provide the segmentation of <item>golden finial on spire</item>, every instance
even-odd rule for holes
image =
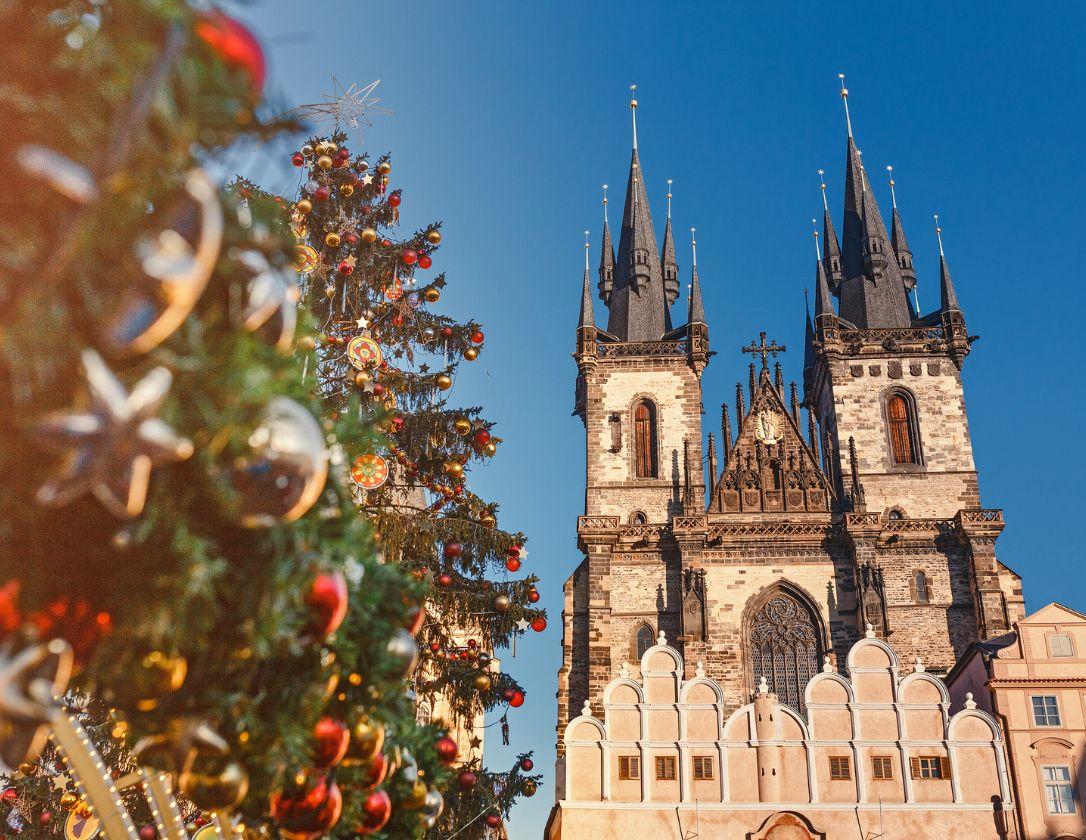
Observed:
[[[671,188],[673,181],[672,179],[668,179],[667,182],[668,187],[667,194],[667,211],[666,218],[669,219],[671,218],[671,207],[672,193]]]
[[[816,250],[816,258],[820,263],[822,258],[820,250],[819,239],[820,235],[817,228],[817,223],[816,219],[812,218],[813,234]]]
[[[945,257],[941,235],[941,227],[939,221],[939,214],[933,214],[935,226],[935,230],[937,237],[939,252],[940,257]]]
[[[636,111],[638,104],[636,94],[637,84],[631,84],[629,88],[631,92],[630,104],[632,119],[633,141],[633,149],[638,150],[637,136]]]
[[[608,221],[607,214],[607,210],[608,200],[607,193],[608,187],[607,183],[602,185],[603,196],[602,200],[604,217],[605,225]]]
[[[696,241],[695,234],[696,228],[692,227],[690,229],[691,236],[692,256],[692,265],[695,270],[697,266]]]
[[[824,170],[819,168],[818,173],[820,180],[820,187],[824,206],[824,210],[829,213],[826,189],[827,187],[824,180]]]
[[[838,76],[841,88],[840,94],[844,104],[848,137],[852,138],[853,134],[848,104],[848,90],[845,85],[845,75],[839,72]]]
[[[892,205],[893,209],[897,210],[895,187],[895,182],[893,176],[893,165],[887,165],[886,167],[888,174],[889,185],[890,187],[892,199]]]
[[[584,232],[585,240],[584,247],[585,265],[585,269],[587,273],[589,270],[589,252],[590,246],[589,239],[590,231],[586,229]]]

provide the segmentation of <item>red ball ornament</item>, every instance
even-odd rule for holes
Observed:
[[[345,618],[348,608],[347,582],[342,572],[335,571],[328,573],[320,573],[315,577],[305,598],[305,602],[312,614],[312,618],[306,629],[307,634],[323,638],[335,632]]]
[[[437,582],[439,586],[447,588],[452,585],[452,579],[451,575],[447,574],[442,574],[437,578]]]
[[[546,619],[542,617],[539,617],[531,622],[531,628],[536,632],[543,632],[546,628],[547,624]]]
[[[156,829],[151,825],[147,824],[140,827],[139,834],[140,840],[154,840],[157,836]]]
[[[318,201],[327,201],[330,197],[330,189],[326,186],[319,186],[314,192],[314,198]]]
[[[515,689],[508,688],[503,691],[502,697],[504,701],[509,702],[513,699],[515,693]]]
[[[271,812],[279,825],[280,833],[291,840],[308,840],[324,834],[336,824],[342,811],[342,795],[334,781],[322,777],[308,786],[295,791],[278,791],[271,797]]]
[[[386,388],[380,383],[374,383],[373,388],[373,394],[378,397],[384,395]]]
[[[382,239],[381,242],[381,246],[386,248],[391,246],[391,241],[387,239]]]
[[[363,786],[372,788],[376,787],[382,783],[386,777],[389,769],[389,762],[384,753],[378,752],[371,761],[369,765],[366,769],[363,778]]]
[[[520,557],[521,547],[518,545],[514,544],[509,546],[507,550],[507,555],[514,557]]]
[[[417,260],[417,252],[412,249],[405,249],[401,255],[401,261],[406,265],[413,265]]]
[[[520,569],[522,564],[519,558],[513,557],[509,557],[506,562],[506,567],[508,571],[512,572],[516,572]]]
[[[313,736],[314,742],[313,757],[313,765],[318,769],[328,769],[340,763],[347,752],[350,740],[350,731],[344,722],[327,716],[320,719],[314,727]]]
[[[348,276],[352,273],[354,269],[352,265],[345,261],[343,261],[338,264],[337,268],[338,272],[344,275],[344,276]]]
[[[525,772],[531,772],[534,768],[534,762],[529,758],[525,758],[521,760],[520,765],[521,769]]]
[[[376,790],[369,793],[363,803],[363,810],[364,814],[362,823],[354,827],[355,833],[364,836],[375,833],[383,828],[388,822],[391,816],[392,808],[391,800],[387,792],[383,790]]]
[[[397,190],[390,194],[387,201],[390,206],[395,207],[400,206],[402,200],[400,191]]]
[[[474,787],[477,782],[477,775],[469,770],[463,770],[457,777],[458,784],[462,790],[469,790]]]
[[[421,254],[418,259],[418,264],[419,268],[423,269],[427,269],[431,268],[432,264],[432,259],[429,255],[425,254]]]
[[[497,828],[501,826],[501,819],[499,815],[491,813],[487,815],[484,820],[487,826],[491,828]]]
[[[478,642],[474,639],[469,639],[467,642],[467,647],[473,649],[478,647]]]
[[[299,152],[295,152],[291,157],[292,163],[295,167],[299,167],[303,166],[305,160],[303,155]]]
[[[39,820],[42,825],[47,825],[51,822],[52,818],[52,813],[48,811],[44,811],[39,815]]]
[[[419,605],[409,612],[404,627],[413,636],[417,634],[421,628],[426,616],[425,606]]]
[[[345,148],[341,148],[337,153],[337,157],[342,160],[346,161],[350,158],[350,154],[349,150]]]
[[[511,698],[508,702],[511,707],[518,708],[524,704],[525,696],[520,690],[514,690]]]
[[[531,588],[528,593],[528,599],[530,603],[537,603],[540,599],[540,593],[535,588]]]
[[[445,559],[454,559],[462,554],[463,548],[461,544],[457,542],[447,542],[444,547],[443,551]]]
[[[435,641],[430,644],[430,648],[432,652],[437,653],[440,651],[440,642]]]
[[[470,337],[472,342],[476,344],[482,344],[485,338],[484,333],[480,330],[475,330]]]
[[[440,761],[447,765],[451,764],[456,760],[458,753],[458,747],[455,741],[447,735],[438,739],[435,744],[435,751]]]
[[[201,14],[194,31],[225,64],[245,70],[250,78],[253,94],[259,97],[265,81],[266,67],[265,58],[259,43],[251,31],[234,19],[215,9]]]
[[[490,432],[485,429],[480,429],[474,433],[474,440],[477,446],[483,446],[489,442],[491,438]]]
[[[360,240],[357,234],[353,233],[348,233],[344,238],[344,240],[348,245],[353,246],[358,244]]]

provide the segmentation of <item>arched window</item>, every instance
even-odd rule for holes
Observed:
[[[432,710],[429,702],[423,701],[425,702],[420,703],[417,709],[417,722],[421,725],[427,725],[431,722],[432,716]]]
[[[913,576],[911,588],[914,602],[920,604],[926,604],[930,602],[931,598],[930,586],[927,578],[925,572],[921,570],[917,570]]]
[[[634,411],[635,449],[635,473],[638,478],[658,478],[657,451],[656,408],[654,404],[647,400],[642,400],[637,403]]]
[[[632,525],[643,525],[647,524],[647,519],[646,514],[640,511],[635,511],[629,518],[629,523]]]
[[[643,624],[636,630],[635,643],[636,658],[639,663],[641,658],[648,649],[656,644],[656,640],[652,628],[647,625]]]
[[[748,635],[752,682],[755,686],[764,676],[771,691],[779,696],[780,701],[802,712],[806,710],[803,698],[805,688],[810,679],[818,673],[823,656],[822,640],[818,621],[811,607],[787,590],[782,588],[774,591],[754,613],[750,620]]]
[[[887,402],[886,410],[892,459],[894,464],[920,464],[919,447],[919,436],[913,402],[904,392],[892,393]]]

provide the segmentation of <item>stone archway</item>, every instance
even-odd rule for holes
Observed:
[[[764,821],[759,829],[746,835],[747,840],[826,840],[826,834],[815,830],[811,824],[803,815],[794,812],[786,811],[773,814]]]

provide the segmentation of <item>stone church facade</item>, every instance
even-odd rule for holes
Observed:
[[[719,691],[720,722],[766,695],[803,721],[810,681],[827,670],[848,677],[849,651],[869,636],[926,674],[943,675],[974,642],[1004,633],[1025,614],[1020,578],[996,558],[995,546],[1003,525],[1001,511],[982,505],[972,450],[961,374],[972,340],[940,245],[940,307],[924,316],[915,306],[913,259],[896,205],[887,231],[849,127],[846,149],[844,213],[840,240],[827,202],[815,280],[814,312],[804,323],[803,384],[786,387],[777,354],[784,349],[762,336],[742,351],[752,355],[747,374],[717,416],[703,407],[702,384],[712,354],[694,249],[685,323],[673,326],[671,308],[679,297],[679,274],[670,212],[658,247],[637,147],[637,122],[617,252],[605,221],[597,286],[608,313],[606,327],[596,324],[587,257],[574,356],[578,367],[575,408],[586,427],[586,512],[578,519],[577,537],[585,558],[565,584],[563,662],[558,678],[558,799],[552,828],[570,791],[564,789],[572,722],[603,718],[615,679],[643,680],[644,655],[664,637],[677,658],[679,684],[704,675]],[[720,360],[734,364],[739,348],[723,347]],[[1005,798],[993,763],[994,796]],[[714,419],[706,436],[702,416]]]

